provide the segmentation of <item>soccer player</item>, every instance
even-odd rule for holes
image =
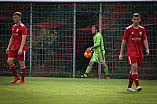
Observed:
[[[89,73],[92,69],[92,65],[93,66],[95,62],[102,65],[103,68],[106,76],[106,79],[110,79],[109,76],[108,70],[108,66],[106,65],[105,58],[105,53],[103,40],[103,36],[100,34],[98,26],[94,25],[92,27],[92,34],[94,35],[93,40],[94,42],[94,46],[91,47],[91,50],[94,51],[94,52],[90,60],[89,65],[86,70],[85,74],[80,76],[82,78],[87,78],[87,77]]]
[[[131,25],[125,29],[124,36],[122,41],[120,54],[119,56],[119,60],[122,60],[123,58],[124,46],[125,48],[126,42],[127,44],[127,50],[128,62],[130,66],[131,64],[131,70],[129,76],[129,82],[127,90],[130,91],[136,91],[132,89],[132,85],[133,81],[135,82],[137,91],[143,90],[142,89],[141,85],[140,87],[139,84],[138,74],[137,71],[138,65],[142,65],[143,51],[143,44],[144,42],[144,47],[145,45],[147,55],[149,55],[149,50],[147,38],[146,33],[144,27],[140,26],[139,24],[141,20],[140,17],[142,16],[138,13],[134,13],[132,19],[131,19],[133,23],[132,25]]]
[[[26,68],[25,63],[25,58],[27,49],[26,45],[26,41],[27,29],[25,25],[21,23],[21,19],[22,15],[20,12],[15,12],[13,15],[13,20],[15,24],[14,26],[13,24],[12,31],[12,35],[10,39],[9,44],[6,50],[7,55],[8,53],[8,58],[7,62],[9,66],[9,67],[13,73],[15,77],[13,81],[10,83],[15,83],[16,81],[20,80],[18,83],[25,83],[24,79],[25,75]],[[20,79],[20,77],[17,72],[16,69],[14,62],[13,64],[14,60],[19,60],[19,62],[21,70],[21,78],[22,76],[21,80]]]

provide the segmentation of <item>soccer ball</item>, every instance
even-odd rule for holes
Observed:
[[[84,57],[89,58],[91,58],[92,54],[92,51],[88,52],[89,53],[85,52],[84,54]]]

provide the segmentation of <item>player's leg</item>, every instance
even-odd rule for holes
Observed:
[[[15,77],[18,75],[17,73],[15,64],[13,63],[15,58],[8,58],[7,61],[8,64],[10,69],[11,69],[12,72]]]
[[[17,83],[25,83],[24,79],[26,70],[25,61],[20,61],[22,60],[19,61],[21,72],[21,81]]]
[[[136,57],[128,57],[129,63],[130,66],[131,64],[131,73],[133,74],[129,76],[131,77],[132,76],[132,78],[134,81],[136,85],[137,91],[143,90],[142,89],[139,85],[139,80],[137,71],[138,65],[138,64],[142,64],[138,62],[138,58]],[[129,80],[131,80],[131,79],[130,77]],[[129,82],[132,83],[131,81]],[[130,87],[129,84],[128,86]]]
[[[132,88],[133,80],[132,76],[132,72],[130,70],[129,77],[129,81],[128,88]]]
[[[92,69],[93,64],[96,63],[94,61],[90,61],[89,63],[89,67],[88,65],[87,67],[84,75],[86,78]]]
[[[110,79],[109,76],[108,67],[105,60],[105,51],[103,51],[103,52],[96,55],[96,62],[99,64],[101,64],[104,70],[106,77],[106,79]]]
[[[8,58],[7,62],[9,66],[9,68],[10,68],[12,72],[15,77],[13,81],[10,83],[14,83],[20,79],[20,77],[17,73],[15,64],[13,62],[15,58]]]
[[[108,67],[106,63],[102,64],[106,77],[106,79],[110,79],[109,76]]]
[[[9,52],[7,62],[9,66],[9,68],[10,68],[12,72],[15,77],[13,81],[10,83],[15,83],[16,81],[20,79],[20,77],[17,72],[15,64],[13,63],[16,57],[16,52],[10,51]]]
[[[18,55],[19,64],[20,64],[21,73],[21,77],[22,77],[20,82],[17,83],[25,83],[24,79],[26,70],[25,61],[26,52],[24,50],[21,55]]]
[[[129,82],[127,90],[130,91],[136,91],[132,89],[133,80],[132,73],[130,70],[129,77]]]
[[[130,91],[136,91],[132,89],[132,85],[134,80],[133,78],[133,74],[132,73],[137,71],[136,66],[137,68],[136,64],[137,66],[137,58],[132,56],[128,56],[128,62],[130,66],[131,64],[131,70],[129,74],[129,82],[127,90]]]
[[[132,85],[134,80],[133,78],[132,71],[130,71],[129,76],[129,82],[127,90],[130,91],[136,91],[132,89]]]
[[[138,66],[137,63],[133,63],[132,65],[131,63],[131,67],[132,77],[136,85],[136,87],[139,86],[138,75],[137,70]]]
[[[94,64],[96,59],[95,58],[95,54],[94,52],[91,58],[88,66],[87,67],[84,75],[78,76],[81,78],[87,78],[87,77],[89,73],[92,69],[93,64]]]
[[[142,57],[137,57],[137,63],[138,65],[142,65],[143,64],[142,61]],[[137,90],[138,91],[142,90],[142,88],[140,85],[139,87],[139,80],[137,80],[138,82],[137,81],[138,85],[136,88]],[[138,72],[137,74],[137,79],[138,77]]]
[[[142,89],[139,85],[138,73],[137,72],[138,64],[142,64],[140,63],[139,62],[138,58],[133,56],[131,58],[129,55],[128,60],[130,66],[131,64],[131,73],[129,75],[129,83],[128,87],[129,89],[133,82],[132,81],[132,79],[133,79],[136,85],[137,91],[143,90]],[[140,61],[141,61],[141,60],[140,59]]]
[[[132,89],[133,79],[132,75],[132,71],[130,71],[129,76],[129,82],[127,90],[130,91],[128,90],[132,91],[136,91]],[[132,62],[137,63],[136,58],[131,58],[133,57],[128,56],[128,62],[130,66],[132,63]],[[134,60],[133,61],[133,59],[134,59]]]
[[[137,70],[138,66],[137,63],[135,63],[131,65],[131,67],[132,77],[136,85],[137,91],[143,90],[142,89],[139,85],[139,80]]]
[[[86,77],[87,77],[90,71],[91,71],[94,64],[96,60],[96,54],[94,52],[90,60],[89,65],[88,67],[87,65],[86,71],[84,75]]]

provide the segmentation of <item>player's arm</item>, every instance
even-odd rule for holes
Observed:
[[[12,36],[11,36],[8,47],[7,47],[6,52],[8,55],[11,45],[12,47],[13,41],[13,40]]]
[[[95,46],[92,46],[90,50],[93,51],[94,51]]]
[[[129,35],[129,30],[127,29],[125,29],[124,36],[122,41],[120,53],[119,58],[119,60],[122,60],[123,58],[124,49],[128,39]]]
[[[20,48],[18,52],[18,54],[22,54],[22,51],[25,44],[26,39],[26,35],[22,35],[22,39]]]
[[[146,56],[150,55],[149,54],[149,51],[148,42],[146,38],[144,41],[144,47],[145,45],[147,55]]]
[[[95,41],[94,42],[94,46],[91,47],[91,51],[92,50],[97,47],[100,46],[101,38],[102,37],[96,37]]]
[[[124,49],[127,42],[127,41],[123,39],[122,41],[120,53],[119,58],[119,60],[122,60],[123,58]]]

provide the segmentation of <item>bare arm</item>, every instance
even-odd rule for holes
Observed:
[[[25,44],[26,39],[26,35],[22,35],[22,40],[20,48],[18,52],[18,54],[22,54],[22,51]]]
[[[8,47],[7,47],[6,52],[8,55],[11,45],[12,47],[13,41],[13,40],[12,36],[11,36]]]
[[[147,55],[146,56],[150,55],[149,54],[149,51],[148,42],[146,38],[144,41],[144,47],[145,45]]]
[[[93,46],[92,45],[91,50],[94,51],[95,46]]]
[[[127,41],[123,39],[122,41],[120,54],[119,56],[119,60],[122,60],[123,58],[124,49],[127,42]]]

